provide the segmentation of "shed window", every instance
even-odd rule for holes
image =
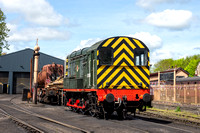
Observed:
[[[102,65],[112,65],[113,51],[113,49],[109,48],[101,48],[99,51],[99,57],[101,66]]]

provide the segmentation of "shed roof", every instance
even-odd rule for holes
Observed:
[[[170,69],[160,72],[160,73],[164,73],[173,72],[174,70],[175,69],[176,71],[176,72],[180,70],[187,74],[188,76],[189,74],[189,73],[183,69],[179,67],[179,68]],[[158,74],[158,72],[154,73],[151,73],[150,76],[157,76]]]
[[[0,56],[0,71],[5,71],[22,72],[30,72],[30,59],[34,57],[33,56],[34,50],[30,49],[31,48],[26,48],[26,49],[15,52],[8,54]],[[51,64],[53,62],[55,62],[57,64],[64,64],[64,60],[54,57],[50,55],[45,54],[41,52],[38,53],[40,54],[39,61],[39,65],[40,69],[44,66],[42,65]]]
[[[200,77],[189,77],[185,78],[177,78],[176,80],[177,82],[181,82],[194,81],[200,81]]]

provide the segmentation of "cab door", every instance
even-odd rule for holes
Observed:
[[[92,51],[88,54],[88,72],[87,76],[88,80],[88,88],[94,88],[95,84],[95,60],[96,62],[95,58],[95,54],[94,53],[96,52]]]

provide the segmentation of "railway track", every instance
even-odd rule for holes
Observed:
[[[171,132],[192,133],[199,132],[199,130],[188,128],[190,127],[180,124],[176,124],[171,121],[164,119],[160,119],[156,116],[150,115],[153,117],[150,117],[146,115],[139,114],[134,117],[135,116],[129,114],[127,119],[125,120],[118,120],[117,114],[112,115],[111,119],[105,120],[99,119],[86,116],[75,113],[74,115],[70,110],[66,110],[70,112],[68,113],[67,113],[58,108],[58,112],[60,113],[64,113],[68,114],[65,117],[61,118],[61,117],[57,119],[57,116],[61,116],[59,115],[55,115],[55,117],[50,117],[52,118],[47,117],[52,113],[41,113],[44,111],[49,111],[57,110],[56,108],[49,106],[48,106],[44,108],[39,108],[43,110],[37,111],[37,108],[33,109],[35,110],[34,112],[29,110],[23,105],[18,103],[18,101],[12,100],[10,101],[13,104],[1,104],[0,102],[0,108],[2,108],[12,114],[16,117],[21,119],[20,115],[15,115],[15,113],[17,113],[22,112],[19,114],[23,114],[25,115],[22,120],[27,119],[33,119],[42,124],[42,127],[37,124],[35,125],[32,121],[27,123],[36,128],[41,129],[42,132],[47,132],[56,131],[51,127],[49,127],[54,124],[53,128],[57,127],[61,128],[65,131],[77,132],[81,132],[88,133],[93,131],[94,132],[129,132],[146,133],[150,133],[155,132],[153,133],[164,132]],[[48,124],[43,124],[45,121],[51,125],[47,127],[43,128],[41,128]],[[23,127],[28,131],[26,132],[32,132],[26,129],[30,129],[31,128],[25,126]],[[23,126],[23,122],[22,124],[18,124],[22,126]],[[40,132],[38,131],[31,131],[34,132]],[[39,113],[34,113],[35,111],[38,112]],[[14,112],[10,112],[8,111],[13,111]],[[64,120],[66,119],[67,121]],[[68,124],[65,123],[67,122]]]
[[[2,106],[12,109],[13,109],[20,112],[36,117],[52,123],[60,125],[64,127],[69,128],[74,130],[79,131],[83,133],[90,133],[93,131],[84,130],[86,129],[81,128],[71,125],[58,121],[42,115],[32,112],[31,111],[24,108],[16,104],[12,101],[12,99],[9,101],[15,106],[3,105],[5,104],[0,104],[1,106],[0,111],[2,112],[1,114],[11,119],[17,124],[28,131],[29,132],[44,133],[46,132],[42,130],[22,120],[21,120],[18,118],[10,114],[3,109],[2,110]]]
[[[11,115],[4,110],[0,108],[1,115],[2,115],[11,119],[14,123],[23,128],[27,131],[30,132],[39,133],[43,133],[45,132],[39,129],[40,128],[35,127],[24,121],[22,121],[22,120]]]

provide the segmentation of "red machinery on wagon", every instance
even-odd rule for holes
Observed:
[[[38,98],[37,98],[39,102],[52,103],[56,103],[61,104],[61,94],[63,86],[63,65],[53,63],[51,64],[50,64],[43,66],[42,71],[41,70],[38,74],[38,95],[37,93]]]

